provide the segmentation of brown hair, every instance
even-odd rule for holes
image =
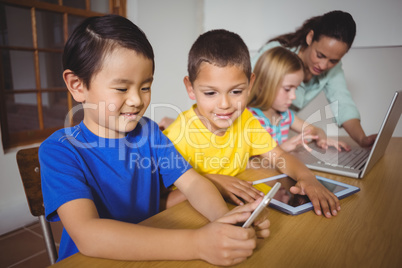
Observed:
[[[220,29],[218,30],[212,30],[200,35],[191,47],[188,57],[188,69],[189,79],[192,84],[195,81],[197,77],[201,63],[206,62],[221,67],[231,66],[234,65],[240,67],[244,72],[248,79],[250,79],[251,73],[251,68],[250,55],[247,46],[238,34],[226,30]]]

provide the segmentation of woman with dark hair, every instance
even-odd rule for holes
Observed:
[[[311,101],[323,90],[337,122],[338,126],[343,127],[347,132],[360,146],[365,147],[371,146],[375,139],[376,135],[366,136],[366,135],[360,123],[360,114],[347,88],[344,72],[342,68],[341,58],[346,54],[352,45],[356,32],[356,25],[354,19],[349,13],[341,11],[331,11],[321,16],[313,17],[305,21],[303,25],[294,32],[275,37],[267,42],[252,59],[252,65],[254,66],[258,59],[264,52],[273,47],[282,46],[294,52],[302,59],[304,66],[304,79],[296,91],[296,98],[292,103],[294,108],[299,109],[303,108]]]

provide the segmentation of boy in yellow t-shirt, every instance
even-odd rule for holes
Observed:
[[[327,217],[335,216],[340,209],[339,199],[324,187],[307,167],[295,158],[283,151],[261,125],[246,108],[249,92],[254,82],[255,76],[251,71],[250,59],[248,49],[242,39],[237,34],[224,30],[212,30],[201,35],[194,43],[189,53],[188,62],[188,75],[183,79],[189,97],[197,103],[189,110],[181,114],[164,132],[182,155],[197,171],[210,179],[217,187],[226,200],[230,200],[239,205],[243,204],[240,198],[248,202],[253,201],[263,194],[252,186],[250,182],[244,181],[233,177],[245,170],[250,157],[258,155],[264,162],[295,179],[298,183],[290,189],[292,193],[297,194],[307,195],[312,202],[317,216],[323,213]],[[179,190],[174,190],[169,194],[167,206],[169,206],[186,199]]]

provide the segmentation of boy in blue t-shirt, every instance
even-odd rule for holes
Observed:
[[[194,171],[176,150],[170,141],[160,131],[154,122],[143,116],[150,102],[150,90],[153,79],[154,67],[153,50],[144,33],[127,19],[114,15],[89,18],[75,29],[66,44],[63,56],[63,78],[74,99],[83,104],[84,118],[80,125],[59,130],[42,143],[39,153],[46,218],[51,221],[62,221],[64,228],[59,253],[59,261],[77,252],[94,257],[128,260],[178,260],[201,259],[217,265],[230,265],[238,263],[250,256],[256,245],[256,236],[265,237],[269,235],[269,220],[263,217],[257,224],[256,229],[238,227],[232,224],[245,221],[261,200],[239,207],[228,213],[228,208],[219,192],[211,182]],[[196,230],[173,230],[152,228],[135,224],[157,213],[159,209],[161,182],[166,188],[173,184],[184,193],[191,204],[213,223]]]

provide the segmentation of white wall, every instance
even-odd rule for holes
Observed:
[[[186,110],[191,106],[192,102],[187,96],[183,82],[183,78],[187,73],[187,56],[193,42],[202,32],[203,4],[203,0],[172,0],[168,1],[160,0],[139,0],[135,1],[127,1],[127,10],[128,18],[138,25],[146,34],[154,49],[156,67],[152,89],[152,99],[151,104],[147,111],[146,116],[153,118],[157,123],[162,117],[167,116],[176,118],[180,112]]]
[[[361,124],[367,135],[377,133],[382,123],[392,98],[395,91],[402,90],[402,78],[401,74],[402,62],[402,46],[396,47],[353,48],[342,59],[348,86],[354,100],[361,114]],[[328,103],[323,92],[310,105],[306,107],[298,114],[301,118],[306,119],[318,109],[323,109]],[[327,129],[324,121],[322,124],[315,124],[328,131],[328,135],[336,135],[347,136],[345,129],[331,128]],[[399,120],[395,130],[393,136],[402,137],[402,120]]]
[[[165,115],[175,117],[177,113],[175,105],[179,111],[188,109],[192,103],[187,96],[182,80],[186,74],[187,56],[189,49],[200,33],[213,28],[225,28],[239,33],[250,47],[252,54],[269,38],[268,30],[276,34],[277,28],[286,23],[289,31],[294,30],[303,20],[312,15],[317,15],[326,11],[325,5],[330,1],[314,0],[320,3],[307,7],[290,8],[284,2],[256,0],[241,1],[237,0],[172,0],[168,1],[160,0],[129,0],[127,4],[127,16],[145,31],[154,49],[156,63],[155,80],[152,90],[152,104],[146,114],[158,121]],[[377,132],[393,93],[396,90],[401,90],[402,78],[400,70],[402,70],[402,46],[369,48],[371,47],[353,47],[343,60],[348,85],[358,107],[362,114],[362,124],[367,133],[373,133]],[[15,159],[16,149],[4,153],[0,144],[0,234],[16,229],[34,220],[29,212]],[[364,7],[365,16],[378,22],[378,14],[385,14],[378,11],[383,3],[397,4],[399,0],[376,1],[370,0]],[[321,95],[308,109],[301,112],[306,117],[321,106],[325,105],[325,101]],[[279,16],[282,20],[266,23],[260,19],[269,19],[273,13]],[[338,8],[348,7],[349,1],[345,0],[335,1]],[[402,138],[402,124],[400,121],[394,135]],[[374,43],[382,32],[373,31],[370,34]],[[168,104],[173,107],[160,108],[155,105]],[[382,18],[382,23],[387,23],[390,19],[386,16]],[[358,30],[368,28],[358,22]],[[246,27],[247,23],[252,23],[252,27]]]
[[[324,0],[286,0],[282,1],[268,0],[205,0],[205,30],[219,27],[234,31],[242,36],[251,51],[256,50],[270,38],[285,33],[294,31],[296,27],[299,27],[308,17],[317,16],[332,10],[343,10],[351,13],[356,21],[358,33],[354,43],[354,47],[395,46],[402,45],[402,38],[400,27],[402,24],[402,16],[399,15],[402,8],[402,1],[398,0]]]

